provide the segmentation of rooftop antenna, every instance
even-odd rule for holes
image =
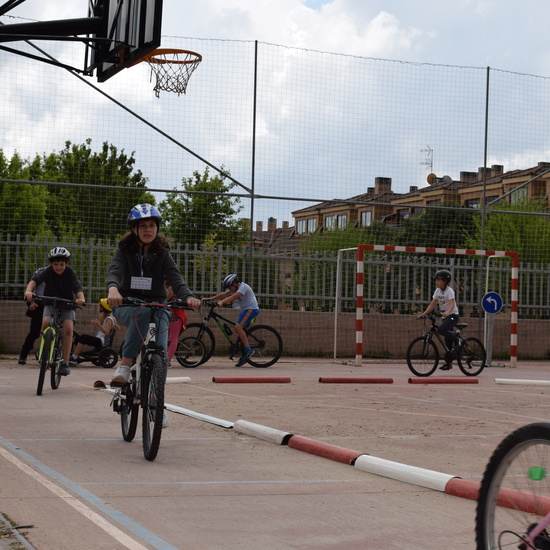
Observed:
[[[433,173],[433,150],[428,144],[426,149],[421,149],[420,152],[426,153],[426,157],[424,161],[419,164],[427,166],[429,171]]]

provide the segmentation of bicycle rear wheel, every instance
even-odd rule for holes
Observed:
[[[142,420],[143,450],[145,458],[151,461],[155,460],[159,449],[161,437],[164,409],[164,388],[166,373],[164,359],[159,355],[153,352],[148,359],[149,365],[145,372],[145,380],[143,381],[141,394],[143,413]]]
[[[432,341],[428,341],[425,337],[418,337],[412,341],[408,347],[406,354],[406,359],[408,367],[413,374],[419,377],[428,377],[436,370],[439,360],[439,353],[438,349]]]
[[[550,539],[546,528],[535,540],[535,546],[523,545],[523,537],[531,531],[550,510],[550,423],[534,423],[522,427],[508,435],[500,444],[494,452],[488,463],[481,483],[476,512],[476,541],[478,550],[499,549],[535,548],[546,549],[550,548]]]
[[[121,426],[123,438],[125,441],[130,442],[134,439],[137,427],[139,412],[139,406],[135,401],[136,389],[135,380],[132,376],[132,381],[128,384],[120,389],[120,406]]]
[[[467,376],[477,376],[482,372],[486,365],[486,351],[481,341],[476,338],[469,338],[464,340],[459,350],[457,361],[460,370]]]
[[[54,342],[54,356],[52,361],[50,365],[50,385],[53,390],[58,389],[62,376],[59,371],[60,364],[62,360],[62,347],[63,343],[62,338],[60,334]]]
[[[215,347],[215,338],[212,330],[208,327],[200,323],[189,323],[187,326],[185,331],[180,335],[180,343],[184,339],[191,337],[198,339],[202,344],[204,348],[204,355],[198,364],[189,364],[180,357],[176,351],[176,360],[183,366],[189,368],[194,368],[208,361],[214,353]]]
[[[197,337],[187,336],[189,337],[180,338],[176,352],[175,351],[175,356],[178,362],[183,366],[189,368],[194,368],[204,363],[204,358],[206,354],[204,344]]]
[[[255,353],[248,359],[248,363],[255,367],[263,368],[271,366],[281,357],[283,350],[283,343],[280,334],[272,327],[265,325],[253,325],[247,331],[247,336],[250,346]]]
[[[48,327],[44,332],[40,347],[40,368],[37,389],[37,395],[42,395],[46,372],[47,371],[50,360],[54,338],[54,334],[52,329]]]

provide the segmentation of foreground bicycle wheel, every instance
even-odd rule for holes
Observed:
[[[62,339],[58,334],[58,338],[54,340],[54,350],[55,356],[52,361],[50,365],[50,385],[53,390],[58,389],[61,381],[62,376],[59,371],[62,358]]]
[[[247,335],[250,346],[255,353],[248,359],[248,363],[255,367],[263,368],[271,366],[281,357],[283,350],[283,343],[280,334],[272,327],[264,325],[254,325],[247,330]]]
[[[148,359],[149,363],[145,376],[145,380],[142,380],[142,404],[143,412],[142,421],[143,451],[146,459],[152,461],[156,458],[159,449],[161,437],[164,409],[165,364],[160,355],[155,354],[151,354]]]
[[[49,363],[52,350],[53,342],[53,333],[51,329],[50,330],[46,329],[44,332],[43,337],[40,348],[40,368],[38,381],[37,388],[37,395],[42,395],[46,372],[48,368]]]
[[[459,352],[457,359],[457,362],[460,369],[466,376],[476,376],[482,372],[486,365],[486,351],[481,341],[476,338],[469,338],[464,340]]]
[[[120,389],[120,406],[121,426],[123,438],[125,441],[130,442],[134,439],[137,427],[139,412],[139,404],[136,403],[135,398],[135,379],[133,375],[132,382]]]
[[[510,549],[550,549],[549,529],[545,529],[535,538],[534,545],[525,545],[523,537],[531,531],[550,510],[550,423],[533,423],[518,429],[505,438],[494,452],[487,466],[481,483],[476,512],[476,536],[477,550]]]
[[[213,354],[215,349],[215,336],[210,328],[199,323],[192,323],[188,324],[184,333],[180,337],[180,343],[185,339],[192,337],[198,339],[202,344],[204,348],[204,355],[198,364],[190,364],[185,361],[176,353],[176,358],[183,367],[192,368],[199,366],[209,360]]]
[[[204,358],[206,354],[204,344],[198,338],[190,336],[186,336],[188,337],[180,338],[177,349],[175,353],[175,356],[178,362],[183,366],[189,368],[195,368],[205,362]]]
[[[413,374],[419,377],[427,377],[434,373],[437,367],[439,360],[439,353],[438,349],[432,341],[428,341],[423,337],[418,337],[412,341],[408,347],[406,354],[406,359],[408,367]]]

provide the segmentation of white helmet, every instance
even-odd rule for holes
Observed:
[[[70,257],[70,253],[66,248],[62,247],[55,247],[50,250],[48,258],[49,261],[60,260],[68,261]]]

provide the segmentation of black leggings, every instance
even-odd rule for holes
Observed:
[[[454,328],[459,321],[459,314],[452,314],[442,320],[438,328],[438,333],[445,338],[445,343],[450,350],[454,344],[458,342],[458,338],[455,332],[454,333]]]

